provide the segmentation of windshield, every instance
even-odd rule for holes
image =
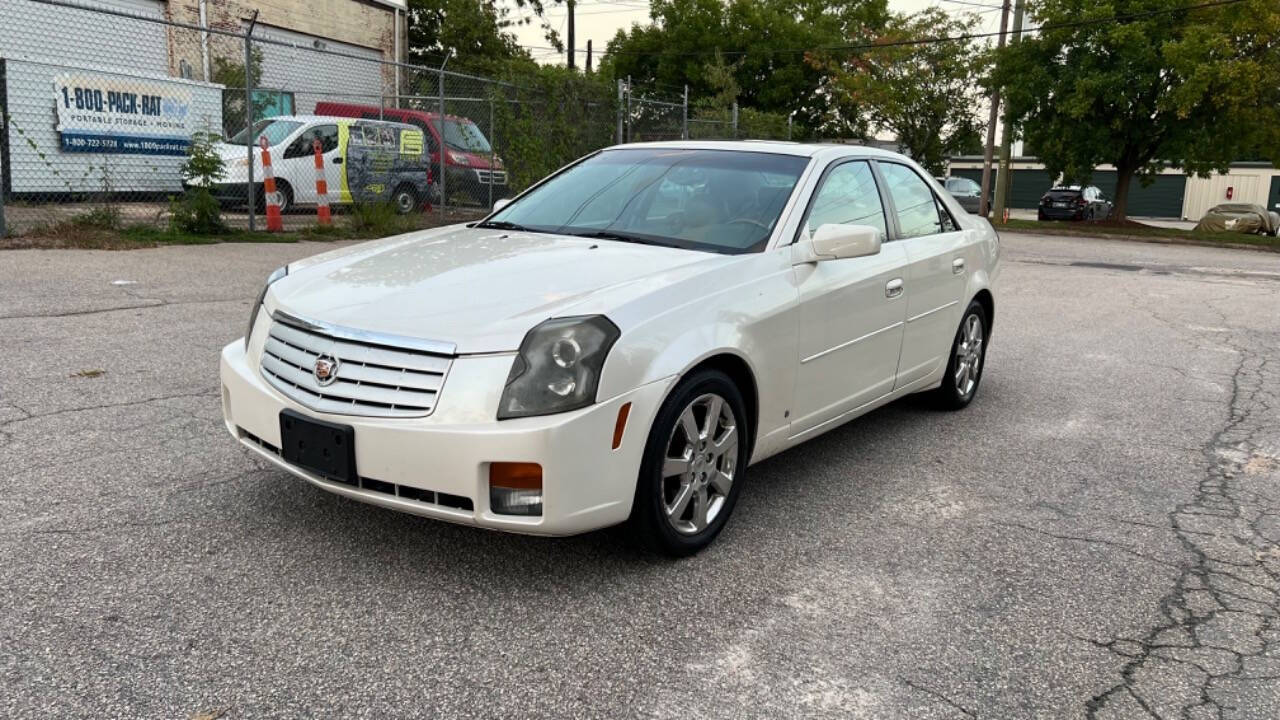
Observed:
[[[443,136],[445,144],[451,148],[473,153],[487,154],[492,151],[489,143],[478,127],[472,122],[461,122],[446,118]],[[434,128],[439,131],[439,118],[432,118]]]
[[[580,162],[498,212],[488,221],[488,225],[729,253],[762,251],[797,181],[810,159],[804,157],[741,151],[640,148],[607,150]]]
[[[263,119],[253,124],[252,135],[248,135],[245,130],[242,130],[227,141],[232,144],[244,145],[251,136],[256,143],[258,137],[265,135],[268,140],[269,146],[274,147],[284,140],[303,124],[301,122],[269,119]]]

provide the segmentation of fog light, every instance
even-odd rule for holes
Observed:
[[[489,475],[490,497],[490,510],[497,514],[533,516],[542,516],[542,470],[540,465],[535,463],[500,463],[490,463]]]

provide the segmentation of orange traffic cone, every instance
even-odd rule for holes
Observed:
[[[277,191],[268,146],[268,142],[266,136],[260,136],[259,143],[262,154],[263,169],[264,197],[266,205],[267,231],[272,232],[278,232],[283,231],[283,226]]]
[[[324,172],[324,164],[322,152],[322,145],[320,139],[314,139],[313,144],[316,174],[317,207],[318,223],[323,226],[331,225],[331,217],[329,203],[327,195],[327,184]]]

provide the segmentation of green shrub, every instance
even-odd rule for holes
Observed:
[[[208,189],[226,174],[222,156],[213,148],[218,136],[205,132],[196,132],[192,136],[187,158],[181,169],[183,179],[190,186],[180,198],[170,198],[170,227],[175,230],[190,233],[202,233],[223,234],[227,229],[221,218],[221,207]]]
[[[191,187],[182,196],[170,198],[170,229],[176,231],[199,234],[221,234],[226,232],[227,228],[222,219],[220,205],[206,187]]]
[[[352,205],[348,213],[350,230],[362,236],[387,236],[402,233],[414,229],[413,215],[398,215],[395,204],[381,200],[380,202],[359,202]]]
[[[69,221],[71,225],[82,228],[117,229],[121,226],[121,218],[119,208],[106,204],[97,206],[90,210],[72,217]]]

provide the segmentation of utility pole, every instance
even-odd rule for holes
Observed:
[[[566,0],[566,4],[568,12],[567,20],[568,34],[568,49],[567,64],[568,68],[572,70],[576,68],[575,55],[576,51],[575,44],[575,27],[574,23],[575,7],[575,0]]]
[[[1011,189],[1012,173],[1010,160],[1012,137],[1012,116],[1006,106],[1002,128],[1002,137],[999,155],[999,169],[996,179],[994,214],[996,222],[1003,223]],[[1011,46],[1018,43],[1021,35],[1024,6],[1024,0],[1015,0],[1012,35],[1010,42]]]
[[[624,96],[623,79],[619,78],[617,81],[617,116],[616,139],[616,144],[623,144],[624,127],[623,106]]]
[[[593,56],[592,45],[592,40],[588,38],[586,50],[586,58],[585,69],[588,74],[593,71],[592,56]]]
[[[244,51],[246,144],[247,166],[246,198],[247,204],[248,228],[251,233],[257,230],[255,218],[256,190],[254,186],[254,146],[257,141],[253,129],[255,120],[254,113],[253,88],[252,75],[253,75],[252,34],[255,29],[258,11],[254,10],[245,34],[245,47]]]
[[[988,202],[991,186],[991,166],[994,154],[995,126],[998,116],[1000,97],[1000,91],[998,85],[992,91],[983,166],[979,212],[980,216],[987,217],[990,210]],[[1002,4],[1000,31],[998,42],[998,49],[1002,49],[1005,45],[1010,9],[1009,0],[1004,0]]]
[[[682,106],[682,140],[689,140],[688,127],[688,86],[686,83],[684,86]]]

